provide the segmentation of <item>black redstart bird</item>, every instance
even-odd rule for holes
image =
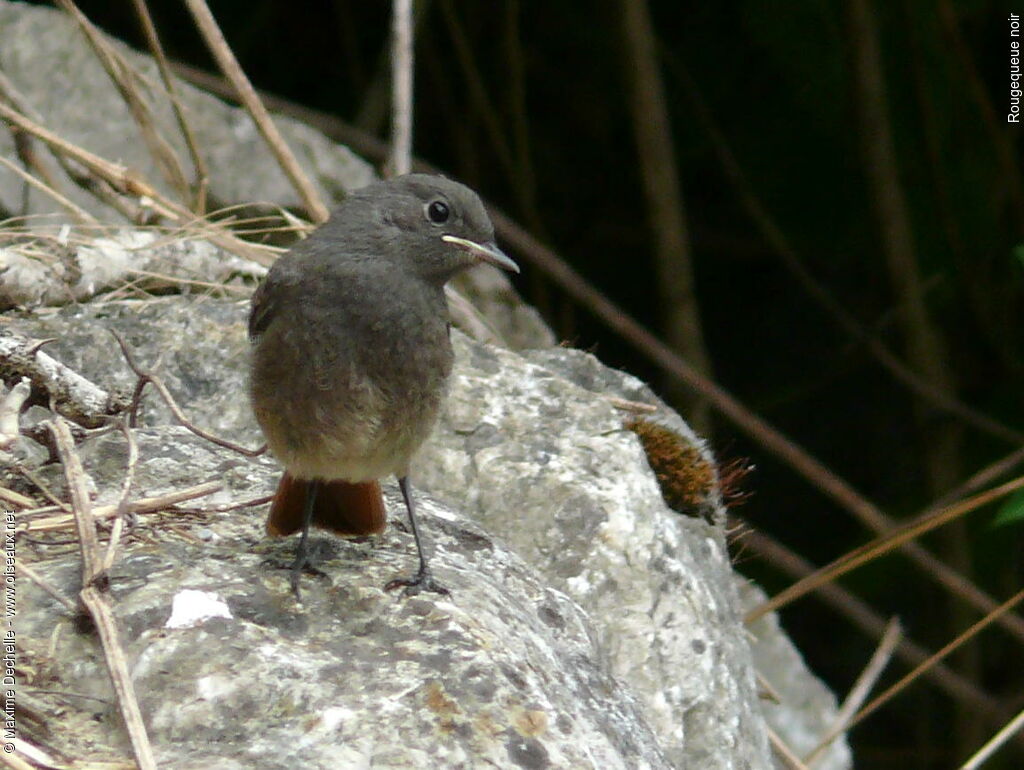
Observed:
[[[447,592],[432,578],[417,527],[408,477],[410,461],[435,424],[453,361],[444,284],[457,273],[482,261],[518,273],[518,266],[495,245],[493,225],[477,195],[465,186],[436,175],[409,174],[363,188],[346,199],[325,224],[280,258],[253,296],[248,331],[253,344],[251,395],[255,413],[270,449],[285,467],[266,522],[268,534],[282,536],[302,530],[291,577],[295,594],[307,559],[307,536],[311,525],[349,536],[382,532],[387,519],[378,479],[397,475],[419,555],[419,570],[411,577],[392,580],[386,587]]]

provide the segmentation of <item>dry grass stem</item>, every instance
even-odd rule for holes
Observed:
[[[126,512],[130,514],[153,513],[189,500],[209,495],[221,490],[223,486],[221,482],[214,481],[205,483],[162,495],[146,498],[142,498],[129,502],[126,507]],[[18,527],[18,532],[42,532],[66,529],[74,523],[70,513],[25,520]],[[120,505],[96,506],[92,512],[95,519],[101,521],[121,514]]]
[[[88,19],[71,0],[56,0],[57,4],[74,18],[115,87],[127,106],[151,155],[163,173],[168,184],[186,201],[189,196],[189,187],[180,163],[170,144],[160,133],[148,104],[139,92],[137,85],[139,76],[108,40]]]
[[[997,751],[1017,733],[1024,729],[1024,709],[1001,729],[988,741],[969,759],[961,766],[960,770],[977,770]]]
[[[615,408],[633,413],[646,414],[653,414],[658,412],[659,408],[655,405],[629,400],[614,396],[603,396]]]
[[[0,759],[6,767],[16,770],[38,770],[38,766],[34,764],[30,764],[15,754],[0,754]],[[19,749],[24,742],[23,740],[19,740],[17,745]]]
[[[79,223],[90,224],[98,222],[91,214],[80,207],[48,184],[22,169],[4,157],[0,156],[0,164],[12,171],[26,182],[50,197],[69,212]]]
[[[826,583],[819,588],[817,596],[847,619],[864,633],[872,638],[879,639],[884,635],[888,623],[872,607],[837,583]],[[985,714],[991,719],[1003,719],[999,703],[974,683],[941,663],[925,671],[926,675],[952,698]],[[749,528],[746,544],[757,554],[770,561],[772,565],[793,578],[802,578],[813,573],[816,568],[805,559],[763,533]],[[905,663],[914,666],[929,658],[932,652],[907,637],[898,640],[895,653]]]
[[[387,164],[388,175],[400,175],[409,173],[412,168],[413,80],[414,75],[413,60],[413,17],[412,0],[392,0],[392,47],[391,52],[392,74],[392,106],[391,125],[392,146],[390,158]]]
[[[57,510],[61,510],[67,513],[71,513],[71,507],[56,496],[45,482],[36,474],[31,470],[21,465],[16,465],[15,470],[37,488],[47,500],[49,500]]]
[[[306,175],[270,117],[265,107],[231,51],[205,0],[184,0],[203,38],[225,76],[230,80],[243,104],[250,114],[273,154],[303,201],[313,221],[320,223],[325,222],[329,214],[316,189]]]
[[[130,495],[139,455],[138,449],[133,430],[129,427],[127,419],[122,419],[120,423],[121,431],[125,438],[128,449],[128,455],[121,493],[117,505],[117,513],[110,534],[106,552],[103,561],[103,571],[107,572],[112,566],[116,555],[116,551],[123,531],[127,517],[131,515],[128,510]]]
[[[898,528],[887,534],[850,552],[787,588],[746,616],[746,622],[750,623],[767,613],[774,611],[811,592],[823,584],[833,581],[842,575],[890,551],[907,542],[962,516],[967,513],[1023,487],[1024,476],[975,496],[959,504],[945,508]]]
[[[74,603],[62,594],[48,581],[39,574],[28,564],[20,560],[16,559],[15,564],[16,571],[23,575],[36,584],[59,603],[63,606],[73,615],[77,614],[78,608]]]
[[[108,161],[62,138],[0,101],[0,116],[19,128],[38,138],[49,146],[54,151],[70,158],[83,166],[98,177],[114,186],[119,192],[141,198],[145,198],[159,214],[173,220],[179,218],[178,206],[164,199],[155,189],[130,171],[126,166]],[[170,206],[162,205],[169,202]]]
[[[265,249],[246,242],[234,236],[225,228],[207,220],[199,219],[184,206],[163,196],[152,186],[122,165],[111,162],[62,138],[0,101],[0,118],[6,119],[18,128],[40,139],[60,158],[69,159],[83,166],[90,173],[86,175],[68,169],[74,180],[107,203],[115,207],[133,222],[145,214],[147,222],[150,215],[154,215],[181,225],[193,226],[201,236],[232,254],[266,265],[274,261]],[[130,196],[138,205],[124,201],[119,195]]]
[[[199,150],[197,141],[179,98],[172,74],[157,32],[145,0],[132,0],[137,15],[139,19],[151,53],[156,62],[165,89],[171,102],[179,128],[189,150],[195,172],[194,192],[191,209],[199,214],[204,214],[206,209],[206,199],[209,182],[209,172],[204,158]]]
[[[766,727],[769,741],[773,754],[779,759],[783,766],[789,770],[809,770],[808,766],[803,763],[797,755],[793,751],[772,728]]]
[[[870,702],[849,721],[846,729],[851,729],[918,679],[925,670],[958,649],[999,618],[1024,601],[1024,589],[1016,594],[970,627]]]
[[[898,619],[894,617],[890,620],[882,637],[874,653],[854,684],[836,715],[833,725],[827,732],[817,747],[807,755],[804,761],[809,765],[813,765],[816,760],[838,736],[845,732],[851,719],[861,706],[887,666],[902,635],[902,630]]]
[[[27,509],[33,507],[34,501],[30,498],[14,491],[0,486],[0,499],[6,503],[10,504],[22,509]]]
[[[120,644],[115,618],[106,598],[96,526],[87,489],[85,473],[75,449],[71,433],[63,419],[56,416],[49,424],[64,468],[71,495],[83,566],[81,600],[95,623],[119,706],[140,770],[156,770],[156,763],[137,701],[126,658]]]

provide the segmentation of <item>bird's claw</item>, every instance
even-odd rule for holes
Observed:
[[[435,580],[429,570],[421,569],[413,576],[406,578],[397,578],[390,581],[385,585],[385,590],[390,591],[403,587],[403,593],[407,596],[413,596],[425,591],[446,595],[450,595],[450,590],[439,583]]]

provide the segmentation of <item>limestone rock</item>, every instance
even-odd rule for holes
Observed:
[[[0,69],[18,91],[26,106],[50,131],[110,161],[121,163],[164,192],[176,198],[145,144],[129,110],[74,21],[67,14],[51,9],[0,0]],[[209,169],[210,197],[215,206],[259,202],[296,209],[302,205],[290,182],[271,155],[248,114],[178,80],[176,88]],[[326,202],[338,199],[344,192],[366,185],[375,179],[372,167],[345,147],[333,143],[312,128],[285,116],[274,116],[275,123]],[[193,180],[191,161],[153,60],[116,41],[111,41],[141,75],[142,89],[160,132],[176,153],[188,182]],[[22,205],[25,186],[13,173],[0,173],[0,210],[10,215],[49,214],[60,209],[49,196],[29,187],[27,211]],[[64,179],[62,192],[105,223],[124,221],[120,214]],[[0,155],[16,159],[10,131],[0,131]],[[62,179],[65,175],[50,158],[47,165]]]
[[[128,650],[154,731],[170,767],[185,767],[209,750],[208,767],[279,767],[281,745],[293,745],[296,759],[311,767],[336,766],[327,757],[395,766],[467,766],[490,761],[501,767],[659,767],[757,770],[772,767],[736,581],[719,525],[668,510],[635,435],[623,428],[619,398],[651,404],[660,418],[706,454],[704,446],[642,383],[577,351],[557,349],[516,354],[452,334],[458,358],[445,415],[414,469],[437,574],[454,595],[397,599],[380,591],[386,580],[413,567],[414,552],[392,484],[387,487],[392,524],[381,538],[353,543],[323,535],[325,577],[304,578],[304,607],[293,604],[284,573],[261,562],[287,562],[293,542],[261,540],[261,509],[186,516],[160,513],[154,534],[129,545],[115,570],[114,599],[124,625]],[[134,383],[106,329],[119,328],[147,367],[155,369],[195,424],[250,446],[261,443],[245,395],[245,301],[170,296],[144,301],[100,301],[8,319],[13,330],[34,338],[57,337],[47,351],[105,388],[129,388]],[[273,458],[245,459],[171,426],[167,409],[151,393],[146,400],[135,493],[153,494],[216,477],[227,486],[204,507],[268,494],[277,475]],[[116,498],[125,462],[124,439],[115,433],[87,439],[79,449],[102,502]],[[184,630],[163,628],[179,590],[205,591],[223,600],[234,618],[212,617]],[[61,635],[69,647],[57,678],[106,688],[92,639]],[[39,565],[66,592],[75,583],[74,559]],[[41,596],[26,602],[41,613],[25,628],[53,628],[58,609]],[[120,734],[110,708],[103,746],[112,747]],[[38,472],[59,490],[61,470],[54,465]],[[790,674],[795,683],[811,679],[797,659]],[[813,705],[826,722],[828,706]]]

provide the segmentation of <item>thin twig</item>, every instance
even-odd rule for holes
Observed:
[[[54,420],[49,423],[65,472],[72,499],[83,564],[81,600],[95,623],[122,717],[131,741],[136,761],[141,770],[156,770],[156,763],[139,707],[126,658],[120,643],[115,619],[101,586],[102,568],[94,518],[87,489],[85,473],[74,447],[73,439],[65,421],[56,414]]]
[[[411,170],[413,117],[413,80],[414,76],[413,59],[413,0],[393,0],[392,33],[392,151],[389,166],[393,175],[408,174]]]
[[[772,728],[766,727],[770,745],[773,752],[778,759],[782,762],[784,766],[790,770],[810,770],[800,759],[795,753]]]
[[[776,610],[813,591],[822,584],[830,582],[860,566],[896,548],[901,544],[918,537],[1014,491],[1024,487],[1024,477],[1020,477],[955,505],[945,508],[909,523],[848,553],[804,579],[790,586],[747,614],[746,623],[751,623],[765,614]]]
[[[117,549],[124,527],[126,518],[130,515],[128,511],[129,500],[139,455],[137,443],[132,429],[128,423],[128,418],[120,420],[120,427],[128,445],[128,455],[121,493],[117,505],[118,512],[114,521],[103,562],[103,571],[109,571],[113,564]]]
[[[213,481],[158,496],[138,499],[127,504],[126,508],[127,514],[140,514],[157,512],[185,501],[212,494],[223,489],[223,484],[218,481]],[[18,533],[53,531],[67,528],[72,522],[71,514],[63,514],[28,521],[18,528]],[[120,505],[108,505],[94,507],[93,516],[98,522],[121,514]]]
[[[874,699],[862,709],[850,721],[846,729],[851,729],[898,694],[910,684],[920,677],[923,671],[961,647],[1001,616],[1008,612],[1024,600],[1024,589],[1016,594],[959,635],[954,639]]]
[[[214,435],[194,425],[185,415],[161,380],[151,372],[143,369],[138,365],[125,340],[116,330],[110,329],[111,333],[115,338],[120,347],[128,365],[137,376],[138,380],[133,401],[137,403],[146,384],[153,385],[172,412],[177,421],[184,427],[196,435],[219,446],[239,453],[248,457],[256,457],[266,452],[266,444],[256,449],[249,449]]]
[[[861,706],[887,666],[902,635],[902,630],[898,619],[893,617],[889,622],[883,635],[868,663],[858,677],[835,717],[832,726],[814,749],[803,759],[807,765],[812,766],[815,761],[839,735],[846,731],[850,721]]]
[[[64,607],[73,615],[77,615],[79,608],[69,599],[59,592],[59,590],[31,567],[23,561],[15,559],[15,568],[17,572],[22,574],[30,580],[34,582],[42,589]]]
[[[30,498],[5,487],[0,487],[0,500],[23,509],[30,508],[35,505],[35,501]]]
[[[815,594],[871,638],[878,639],[884,634],[887,623],[871,606],[835,582],[823,584]],[[927,670],[926,674],[940,688],[953,698],[985,714],[991,719],[1005,720],[999,705],[992,697],[973,682],[940,663]],[[815,567],[803,557],[763,533],[748,527],[744,544],[786,574],[798,580],[815,572]],[[931,651],[905,637],[898,641],[895,654],[905,663],[914,666],[931,656]],[[738,519],[740,527],[746,524]]]
[[[275,497],[271,494],[245,500],[227,503],[207,508],[183,509],[179,507],[182,511],[202,514],[219,513],[251,507],[256,507],[268,503]]]
[[[145,0],[132,0],[137,15],[139,19],[151,53],[157,64],[163,83],[171,102],[179,128],[190,153],[195,172],[194,193],[192,208],[198,214],[204,214],[206,210],[206,199],[209,182],[209,172],[204,158],[198,147],[198,143],[181,103],[167,59]]]
[[[960,770],[976,770],[1019,731],[1024,730],[1024,709],[1001,729],[961,766]]]
[[[956,488],[945,494],[930,505],[926,512],[948,505],[991,484],[999,478],[1007,474],[1024,461],[1024,447],[1021,447],[986,467],[976,472]]]
[[[189,188],[179,161],[172,147],[160,133],[149,107],[139,92],[136,83],[138,75],[124,58],[78,8],[72,0],[56,0],[57,4],[74,18],[118,92],[127,106],[151,155],[164,175],[166,182],[187,200]]]
[[[218,26],[205,0],[185,0],[203,38],[225,76],[230,80],[278,162],[298,193],[314,222],[321,223],[327,220],[329,213],[317,191],[290,150],[250,82],[245,75]]]
[[[20,464],[15,467],[16,472],[20,474],[36,487],[43,495],[48,500],[52,503],[59,509],[69,513],[71,512],[71,507],[54,494],[54,493],[42,479],[30,469]]]
[[[16,165],[4,157],[0,156],[0,163],[20,177],[26,182],[50,197],[60,205],[69,211],[76,220],[82,223],[97,223],[96,218],[46,183]]]

